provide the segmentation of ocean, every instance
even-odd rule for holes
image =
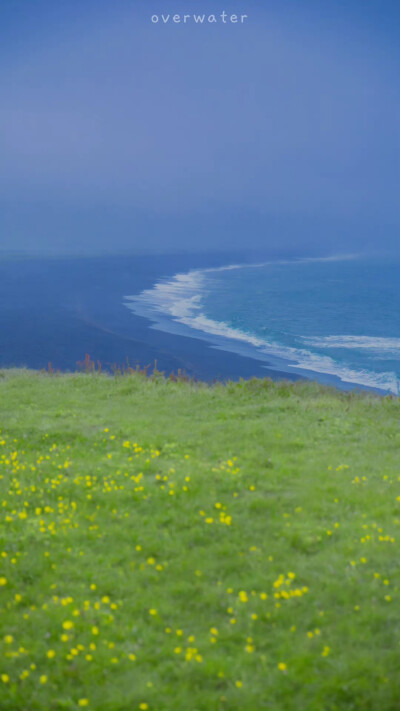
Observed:
[[[192,330],[182,335],[152,328],[152,322],[126,308],[124,295],[146,292],[159,282],[169,281],[174,274],[222,266],[244,256],[228,252],[212,254],[187,254],[109,255],[105,256],[57,258],[0,258],[0,367],[27,367],[33,369],[51,369],[65,371],[75,371],[87,353],[104,370],[113,371],[115,367],[132,366],[149,367],[149,373],[155,365],[167,375],[180,371],[192,377],[209,382],[215,379],[225,381],[256,376],[278,378],[286,377],[285,373],[249,357],[227,350],[209,347],[209,342],[190,337]]]
[[[400,262],[395,260],[354,257],[322,259],[258,259],[254,264],[244,263],[244,255],[230,253],[218,254],[132,255],[77,258],[0,259],[0,367],[24,366],[37,369],[47,368],[74,371],[87,353],[106,370],[125,364],[156,367],[167,374],[181,370],[194,377],[205,381],[247,378],[254,376],[291,379],[308,378],[346,390],[360,388],[398,395],[400,378]]]
[[[157,281],[151,288],[125,296],[124,304],[134,313],[149,320],[153,328],[173,334],[204,340],[213,348],[246,356],[286,374],[310,378],[346,389],[357,387],[373,389],[383,393],[399,394],[400,376],[400,261],[386,258],[368,258],[355,256],[267,261],[254,264],[237,264],[190,270]]]

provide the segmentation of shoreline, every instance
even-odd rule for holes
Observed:
[[[4,261],[0,263],[0,331],[4,345],[0,349],[0,368],[21,367],[42,371],[51,362],[53,369],[75,373],[77,361],[82,361],[87,353],[108,368],[129,361],[132,366],[139,364],[142,368],[157,361],[158,369],[167,374],[181,370],[198,380],[206,382],[248,379],[252,377],[294,381],[301,379],[331,386],[343,391],[354,390],[371,391],[385,396],[386,391],[353,383],[345,383],[333,375],[322,375],[312,371],[290,372],[287,362],[237,341],[230,341],[224,336],[201,334],[182,324],[175,324],[162,331],[157,328],[147,314],[136,314],[124,305],[125,295],[151,290],[161,280],[172,280],[176,274],[198,270],[221,269],[232,263],[244,263],[244,254],[227,253],[187,255],[189,254],[103,256],[94,257]],[[265,261],[288,260],[287,255],[265,255]]]
[[[191,269],[184,273],[177,273],[169,277],[163,278],[154,283],[151,289],[147,289],[137,294],[125,296],[125,305],[133,315],[145,318],[150,323],[149,328],[178,336],[197,339],[207,343],[210,348],[251,359],[262,364],[262,368],[278,372],[282,378],[311,380],[346,391],[358,389],[375,392],[382,395],[392,391],[356,379],[357,371],[347,373],[347,378],[337,373],[308,366],[278,352],[283,348],[264,341],[254,334],[234,329],[227,323],[213,320],[202,309],[203,278],[207,273],[243,269],[252,269],[277,264],[288,264],[313,262],[342,261],[356,258],[357,254],[323,258],[277,259],[254,263],[231,263],[216,267],[208,267],[201,269]]]
[[[157,280],[193,268],[206,268],[220,266],[237,257],[237,253],[213,254],[144,255],[117,257],[86,257],[82,259],[22,260],[0,262],[0,332],[4,341],[0,351],[0,368],[21,367],[37,370],[45,369],[50,361],[53,368],[63,371],[75,371],[77,362],[83,360],[86,353],[99,360],[107,367],[129,360],[134,367],[138,363],[143,367],[157,360],[159,369],[167,372],[185,370],[188,375],[207,382],[256,377],[270,377],[274,379],[298,380],[297,375],[289,376],[273,367],[265,368],[251,357],[211,348],[206,342],[193,338],[165,333],[151,328],[147,319],[133,314],[123,305],[124,295],[152,287]]]

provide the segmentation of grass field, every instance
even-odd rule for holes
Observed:
[[[98,374],[54,375],[5,370],[0,373],[0,711],[68,710],[86,708],[101,711],[359,711],[394,711],[400,709],[400,590],[399,550],[400,530],[400,400],[364,394],[347,394],[308,383],[287,384],[260,380],[213,386],[131,376],[112,377]]]

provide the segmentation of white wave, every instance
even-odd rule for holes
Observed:
[[[279,259],[247,264],[248,263],[231,264],[219,267],[212,267],[199,270],[203,273],[208,273],[226,271],[237,269],[249,269],[265,267],[265,266],[286,265],[303,264],[319,262],[326,262],[349,261],[359,259],[363,255],[355,254],[344,254],[342,255],[334,255],[323,257],[306,257],[291,259]]]
[[[343,383],[352,383],[380,390],[391,392],[395,394],[399,394],[399,382],[396,373],[391,371],[377,373],[366,369],[356,370],[343,366],[329,357],[321,356],[308,352],[297,351],[297,360],[296,367],[302,370],[308,370],[318,373],[332,375],[338,377]]]
[[[400,359],[400,338],[388,337],[361,336],[355,335],[332,335],[325,337],[302,337],[303,342],[307,345],[325,349],[330,348],[335,348],[357,350],[368,350],[376,352],[385,357],[392,356]]]
[[[258,347],[265,344],[262,340],[252,335],[233,328],[227,324],[210,319],[202,313],[202,298],[204,293],[205,283],[204,274],[212,270],[199,270],[183,274],[177,274],[170,280],[157,283],[153,288],[142,292],[138,295],[124,297],[130,302],[126,305],[136,311],[138,306],[147,309],[149,313],[167,315],[179,323],[204,333],[246,342]]]
[[[177,324],[191,329],[190,335],[210,340],[221,339],[216,346],[232,350],[226,340],[247,345],[254,350],[246,354],[267,361],[276,358],[280,368],[300,371],[307,371],[336,377],[342,382],[356,384],[391,392],[398,393],[398,382],[396,374],[392,372],[377,373],[365,370],[355,370],[340,364],[328,356],[316,354],[306,349],[298,349],[260,338],[251,333],[234,328],[227,323],[208,318],[202,311],[204,295],[208,292],[207,273],[243,268],[255,268],[277,263],[277,261],[251,265],[228,265],[223,267],[211,268],[176,274],[173,278],[163,280],[155,284],[153,288],[144,291],[137,295],[126,296],[126,306],[139,315],[149,318],[157,329],[171,331],[171,324]],[[325,338],[302,338],[305,345],[324,347],[339,347],[337,343],[348,344],[340,347],[355,348],[354,343],[366,343],[369,337],[343,336],[330,336]],[[328,261],[355,258],[355,254],[342,257],[317,258],[298,260],[298,262],[317,261]],[[379,339],[385,341],[400,341],[400,339]],[[351,346],[349,339],[357,339]],[[371,339],[375,344],[378,339]]]

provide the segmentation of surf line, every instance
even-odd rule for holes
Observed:
[[[151,23],[156,24],[161,21],[164,25],[170,22],[177,24],[181,23],[185,24],[189,21],[193,21],[197,24],[203,24],[205,23],[214,24],[219,22],[225,24],[243,24],[248,17],[247,13],[239,15],[235,14],[230,15],[224,11],[218,15],[214,14],[206,15],[186,14],[182,15],[178,14],[170,15],[171,14],[165,15],[163,14],[159,15],[155,14],[151,16]]]

